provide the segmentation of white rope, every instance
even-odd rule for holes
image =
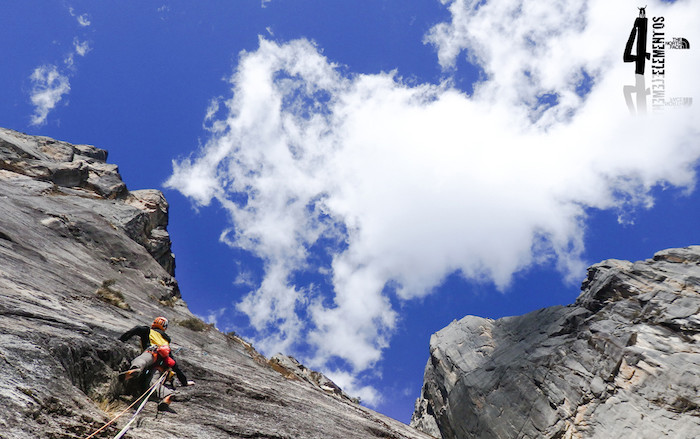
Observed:
[[[158,385],[158,382],[156,382],[138,398],[133,401],[130,405],[111,420],[96,431],[85,438],[90,439],[98,433],[103,430],[114,422],[139,401],[140,401],[143,396]],[[120,374],[121,375],[124,373]]]
[[[153,393],[165,379],[167,375],[164,373],[148,393],[147,396],[145,396],[143,401],[130,420],[118,434],[113,439],[120,439],[127,431],[136,418],[136,417],[140,412],[148,401],[150,397]]]

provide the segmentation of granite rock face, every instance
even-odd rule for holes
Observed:
[[[543,309],[521,316],[493,320],[469,316],[454,322],[432,336],[422,395],[417,402],[411,425],[441,438],[602,438],[623,437],[646,438],[700,438],[700,246],[660,251],[652,259],[635,263],[617,260],[608,260],[590,267],[580,295],[574,304]]]
[[[139,352],[137,339],[122,344],[117,336],[136,325],[149,324],[156,315],[168,317],[174,347],[183,349],[175,355],[183,371],[197,385],[177,388],[172,408],[178,413],[156,413],[156,402],[149,402],[125,437],[134,438],[345,438],[428,439],[427,435],[355,403],[323,380],[304,379],[309,370],[288,360],[282,366],[259,355],[250,344],[236,336],[222,333],[193,316],[179,295],[167,231],[167,203],[159,191],[127,191],[115,166],[105,163],[107,152],[90,146],[69,144],[0,128],[0,377],[0,439],[48,438],[85,438],[127,407],[131,400],[122,395],[123,386],[116,377]],[[113,438],[133,414],[133,409],[95,437]]]
[[[132,239],[146,248],[170,275],[174,275],[174,256],[170,251],[171,242],[167,231],[168,213],[168,204],[161,192],[156,190],[145,190],[129,192],[119,173],[116,165],[106,163],[107,151],[88,145],[74,145],[44,137],[29,136],[10,130],[0,128],[0,178],[6,181],[18,182],[22,179],[24,186],[30,186],[38,193],[55,196],[68,196],[83,208],[91,210],[108,220],[111,225],[124,231]]]

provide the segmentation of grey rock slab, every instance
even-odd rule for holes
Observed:
[[[411,425],[442,438],[607,438],[611,437],[676,438],[700,438],[700,315],[700,245],[660,251],[650,260],[634,262],[609,260],[591,266],[575,304],[565,307],[552,307],[527,314],[493,321],[468,316],[433,335],[430,346],[430,358],[425,370],[423,391],[417,403]]]
[[[122,344],[117,336],[136,325],[149,324],[156,315],[168,317],[174,348],[182,348],[175,357],[195,387],[177,387],[172,407],[177,413],[156,414],[156,402],[148,402],[127,436],[131,438],[310,438],[329,439],[368,438],[426,439],[430,436],[358,404],[331,386],[332,381],[287,358],[287,372],[262,356],[248,342],[207,325],[189,326],[198,319],[189,311],[167,264],[159,263],[151,252],[168,253],[167,202],[159,191],[136,191],[113,197],[113,192],[98,190],[86,182],[63,187],[25,166],[29,160],[39,160],[46,169],[63,163],[68,169],[79,157],[92,173],[116,176],[116,168],[104,165],[107,153],[97,148],[70,144],[0,129],[0,270],[0,435],[1,439],[50,438],[57,439],[84,438],[102,426],[131,402],[117,376],[139,352],[137,340]],[[97,437],[110,439],[125,425],[133,411],[129,411]]]

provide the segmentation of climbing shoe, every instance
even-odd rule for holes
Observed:
[[[158,406],[158,411],[161,412],[166,412],[176,414],[177,412],[171,408],[169,404],[165,402],[161,402]]]
[[[124,381],[128,381],[132,379],[133,378],[137,377],[139,373],[139,369],[132,369],[125,372],[124,373]]]

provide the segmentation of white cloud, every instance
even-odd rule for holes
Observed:
[[[75,53],[74,52],[70,52],[64,59],[64,64],[67,68],[72,69],[74,66]]]
[[[454,21],[436,26],[425,39],[437,48],[440,63],[449,70],[463,51],[487,73],[471,97],[445,84],[408,86],[395,74],[343,76],[309,41],[299,40],[280,45],[261,39],[258,51],[242,54],[222,120],[210,124],[210,139],[194,156],[173,163],[173,174],[167,183],[204,207],[216,198],[230,212],[234,225],[228,243],[252,252],[265,262],[264,281],[238,304],[259,334],[255,344],[265,352],[290,351],[307,342],[312,352],[304,361],[317,368],[342,359],[351,375],[372,367],[379,361],[400,316],[390,303],[391,290],[404,300],[427,295],[448,275],[455,272],[507,288],[514,273],[539,263],[555,263],[565,277],[579,282],[584,266],[586,208],[627,210],[651,205],[650,189],[657,185],[693,188],[699,152],[698,106],[644,117],[630,117],[621,88],[634,80],[633,67],[622,63],[622,52],[637,11],[599,0],[574,5],[556,0],[524,4],[515,0],[489,3],[458,1],[448,2]],[[686,2],[667,7],[655,2],[646,8],[649,15],[661,12],[691,41],[700,40],[696,26],[700,13]],[[698,95],[698,57],[675,58],[674,75],[668,74],[666,82],[684,96]],[[300,272],[325,273],[333,291],[314,284],[294,284],[294,275]],[[316,262],[311,248],[323,244],[331,262]],[[593,79],[585,99],[577,92],[586,75]],[[558,96],[554,105],[543,105],[543,95]],[[220,110],[218,103],[207,112],[209,118]]]
[[[70,91],[70,75],[75,72],[75,55],[84,56],[91,50],[89,41],[80,42],[76,37],[73,42],[74,50],[67,55],[63,61],[63,67],[60,71],[57,65],[49,64],[36,67],[30,76],[32,87],[30,94],[30,99],[35,108],[34,113],[31,117],[31,125],[42,125],[45,123],[49,113]]]
[[[73,50],[63,57],[63,68],[59,69],[58,65],[50,64],[42,65],[35,68],[30,77],[32,88],[30,92],[30,100],[35,108],[30,121],[30,125],[44,125],[49,114],[70,90],[70,76],[75,73],[75,54],[83,57],[92,50],[89,41],[80,41],[76,36],[73,41]],[[90,25],[88,14],[77,15],[71,6],[68,10],[71,16],[76,18],[80,26],[85,27]]]
[[[214,326],[218,328],[218,319],[224,315],[228,308],[224,307],[216,310],[209,310],[207,314],[203,316],[198,316],[200,319],[209,324],[214,324]]]
[[[68,77],[60,73],[55,65],[43,65],[36,68],[30,77],[32,84],[32,89],[30,95],[30,99],[35,108],[34,113],[31,118],[31,124],[36,126],[44,124],[49,112],[62,100],[63,96],[70,91],[70,85]]]
[[[90,26],[91,23],[87,14],[83,14],[77,17],[77,19],[78,23],[82,26],[85,27]]]
[[[158,6],[157,11],[159,14],[161,21],[166,21],[171,11],[171,7],[168,5],[163,5],[159,7]]]
[[[72,17],[75,17],[78,23],[81,27],[87,27],[91,25],[90,19],[88,14],[87,13],[79,15],[75,13],[74,9],[75,8],[69,7],[69,12]]]
[[[236,267],[237,275],[233,283],[235,285],[241,287],[248,287],[252,289],[257,288],[258,284],[255,273],[247,268],[239,261],[234,261]],[[232,247],[236,247],[235,241],[229,240],[226,236],[227,231],[222,234],[220,241],[227,244]]]
[[[75,51],[75,53],[81,56],[85,56],[91,49],[89,41],[85,41],[81,42],[76,37],[73,42]]]

